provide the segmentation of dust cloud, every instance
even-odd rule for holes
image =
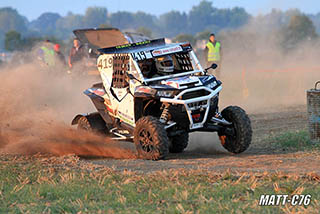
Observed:
[[[70,123],[75,114],[95,111],[90,101],[82,92],[100,79],[96,78],[72,78],[65,74],[58,74],[58,71],[53,70],[48,73],[48,70],[40,66],[37,62],[27,64],[2,68],[0,68],[0,77],[1,81],[0,94],[0,105],[1,109],[0,120],[0,153],[13,154],[33,155],[38,153],[56,155],[58,156],[63,155],[73,154],[81,156],[94,156],[116,158],[135,158],[135,154],[131,150],[120,144],[102,136],[98,136],[92,133],[78,131],[71,127]]]
[[[320,80],[320,39],[310,40],[303,43],[297,44],[289,51],[284,51],[281,45],[281,35],[278,28],[271,22],[266,22],[256,17],[246,26],[240,29],[236,30],[222,32],[217,36],[217,40],[220,40],[222,45],[222,54],[221,77],[219,78],[223,84],[223,88],[220,94],[219,109],[221,111],[226,107],[230,105],[237,105],[243,108],[248,114],[275,113],[285,111],[290,111],[296,107],[306,110],[306,91],[314,87],[316,81]],[[192,133],[190,137],[190,142],[187,150],[195,152],[218,154],[224,151],[216,134],[208,133]]]
[[[238,30],[221,33],[223,52],[223,59],[221,69],[221,78],[224,87],[220,97],[221,105],[221,109],[229,105],[239,105],[244,108],[250,113],[264,112],[276,109],[281,110],[285,109],[291,106],[306,105],[306,90],[313,88],[316,81],[320,80],[320,66],[319,62],[320,50],[320,39],[310,40],[292,47],[291,51],[285,51],[280,44],[283,39],[279,30],[271,24],[262,22],[259,18],[255,18],[250,24]]]
[[[0,99],[1,112],[0,133],[0,152],[5,153],[32,154],[40,152],[58,155],[70,154],[100,156],[118,158],[134,158],[132,151],[109,140],[93,134],[78,132],[71,128],[69,124],[75,114],[95,111],[91,102],[82,92],[97,80],[79,79],[74,79],[67,76],[57,77],[44,72],[35,62],[7,68],[0,68],[1,85],[0,90],[1,94]],[[256,113],[274,111],[274,109],[284,111],[292,106],[306,105],[306,90],[314,87],[314,83],[320,79],[320,66],[319,62],[320,50],[320,40],[307,41],[296,46],[289,52],[284,52],[279,43],[279,33],[271,27],[263,24],[256,20],[237,31],[221,32],[221,38],[217,37],[222,43],[223,51],[221,71],[221,79],[223,83],[223,89],[220,96],[220,110],[229,105],[238,105],[242,107],[249,113]],[[218,153],[224,151],[218,143],[218,138],[203,138],[198,133],[191,136],[190,149],[197,149],[199,140],[202,142],[201,147],[206,147],[205,143],[216,144],[211,150]]]

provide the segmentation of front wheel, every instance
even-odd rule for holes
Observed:
[[[180,153],[184,151],[184,150],[188,145],[189,137],[189,133],[185,132],[185,133],[180,134],[171,138],[171,144],[169,148],[169,151],[172,153]]]
[[[222,146],[230,152],[235,153],[241,153],[245,151],[249,146],[251,144],[252,136],[252,132],[251,123],[249,118],[245,111],[241,108],[237,106],[229,106],[222,111],[221,114],[223,118],[232,123],[232,124],[229,128],[233,131],[230,133],[224,133],[222,132],[218,133],[221,141]]]
[[[165,158],[169,151],[168,144],[169,140],[165,129],[163,124],[156,118],[151,116],[141,117],[137,122],[134,132],[134,141],[139,158],[140,157],[144,159],[157,160]]]

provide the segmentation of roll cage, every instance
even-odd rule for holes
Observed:
[[[192,48],[189,43],[184,43],[166,44],[164,39],[159,39],[153,40],[144,41],[136,43],[126,44],[113,47],[98,49],[99,52],[103,54],[123,55],[127,55],[127,54],[131,56],[132,62],[138,75],[137,79],[145,84],[151,82],[174,78],[183,76],[187,75],[191,75],[199,73],[203,73],[203,69]],[[161,76],[150,78],[145,77],[142,72],[138,63],[146,60],[155,59],[155,58],[164,56],[167,55],[174,55],[176,60],[180,67],[180,72],[171,75]]]

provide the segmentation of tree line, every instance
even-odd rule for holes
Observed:
[[[135,31],[143,33],[150,37],[166,37],[171,38],[175,41],[187,40],[193,43],[200,39],[207,39],[209,32],[221,33],[224,36],[223,32],[235,31],[253,22],[263,23],[264,29],[260,30],[270,31],[277,30],[290,39],[284,39],[283,46],[288,47],[295,42],[303,39],[316,37],[320,29],[320,13],[313,15],[305,15],[297,10],[291,10],[284,12],[275,9],[268,14],[254,17],[247,13],[244,8],[237,7],[229,9],[217,9],[210,1],[204,0],[197,5],[193,6],[191,10],[186,12],[171,11],[158,16],[142,12],[135,13],[123,11],[112,13],[108,12],[107,8],[101,7],[89,7],[84,14],[75,14],[70,12],[65,16],[55,13],[48,12],[41,15],[35,20],[30,21],[20,14],[13,8],[0,8],[0,49],[14,50],[27,48],[36,42],[44,39],[44,38],[62,42],[67,42],[73,37],[72,30],[79,28],[110,27],[115,27],[125,31]]]

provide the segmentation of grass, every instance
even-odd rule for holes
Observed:
[[[74,156],[60,157],[26,157],[0,156],[0,213],[291,213],[301,212],[306,213],[318,213],[320,208],[320,177],[316,175],[311,175],[300,177],[271,174],[254,175],[246,174],[233,175],[227,172],[221,175],[217,175],[213,172],[194,170],[195,171],[177,170],[163,171],[150,174],[139,174],[126,171],[122,172],[116,172],[109,168],[85,163]],[[312,194],[312,201],[309,207],[300,206],[278,206],[264,207],[258,206],[258,201],[261,194]]]
[[[294,151],[302,151],[315,150],[320,151],[320,142],[311,142],[308,132],[305,130],[299,130],[297,131],[286,132],[272,137],[271,136],[268,140],[272,145],[283,150]]]

